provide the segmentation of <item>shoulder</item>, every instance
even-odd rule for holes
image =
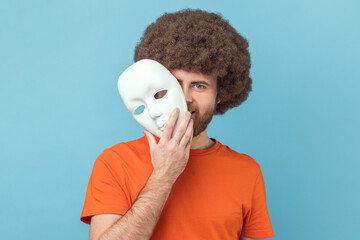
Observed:
[[[139,153],[148,151],[149,149],[148,143],[146,138],[145,136],[140,138],[126,142],[121,142],[114,145],[110,147],[105,149],[100,155],[101,156],[114,156],[116,155],[120,157],[123,155],[134,153]]]
[[[128,149],[129,150],[138,150],[142,151],[145,149],[143,148],[148,148],[148,144],[147,140],[145,136],[142,137],[134,140],[133,140],[125,142],[121,142],[114,145],[104,150],[109,152],[110,151],[117,152]]]
[[[253,174],[258,174],[260,170],[260,166],[258,162],[252,157],[249,155],[244,153],[240,153],[234,150],[228,146],[226,145],[222,145],[221,150],[221,155],[225,158],[230,160],[233,164],[238,166],[249,171],[253,172]]]
[[[134,163],[136,160],[140,160],[145,159],[150,155],[148,143],[146,137],[144,137],[126,142],[121,142],[114,145],[106,149],[98,156],[97,160],[103,162],[107,165],[123,165],[130,161]]]

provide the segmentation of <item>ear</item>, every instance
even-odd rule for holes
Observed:
[[[221,102],[221,100],[218,96],[217,99],[217,104]]]

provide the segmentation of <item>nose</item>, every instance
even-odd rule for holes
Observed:
[[[147,106],[148,112],[151,118],[155,120],[161,115],[159,109],[156,104],[148,104]]]
[[[192,102],[192,98],[190,90],[184,86],[182,86],[182,88],[185,98],[186,102],[188,103]]]

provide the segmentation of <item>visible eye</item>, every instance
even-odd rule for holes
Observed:
[[[144,105],[140,105],[142,106],[137,107],[134,112],[135,115],[139,115],[145,110],[145,106]]]
[[[205,86],[200,84],[195,84],[194,86],[198,89],[205,89]]]
[[[154,95],[155,100],[156,99],[160,99],[164,97],[166,95],[167,91],[168,90],[163,90],[158,92]]]

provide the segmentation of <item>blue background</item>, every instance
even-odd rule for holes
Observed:
[[[118,95],[116,83],[120,73],[133,62],[133,51],[145,28],[164,12],[172,12],[186,7],[203,9],[220,13],[243,35],[249,40],[252,63],[253,90],[245,103],[221,116],[215,117],[209,128],[209,135],[240,152],[247,153],[260,163],[266,184],[268,208],[277,240],[329,239],[356,239],[360,234],[359,126],[360,54],[360,1],[327,1],[323,0],[283,1],[178,1],[159,0],[149,1],[30,1],[2,0],[0,4],[0,175],[0,231],[2,239],[87,239],[89,226],[79,221],[87,185],[95,159],[104,149],[122,141],[126,141],[143,136],[142,129],[132,118]]]

